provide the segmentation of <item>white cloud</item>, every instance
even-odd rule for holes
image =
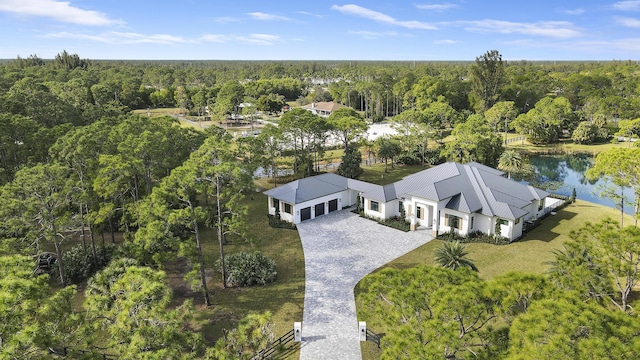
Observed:
[[[622,50],[632,52],[637,54],[640,50],[640,38],[628,38],[626,39],[620,39],[613,42],[614,46]]]
[[[277,43],[281,42],[281,38],[277,35],[263,34],[251,34],[247,36],[234,36],[233,39],[239,41],[251,44],[260,45],[273,45]]]
[[[385,37],[389,37],[398,36],[400,35],[396,32],[395,31],[381,32],[374,32],[361,30],[359,31],[353,31],[351,30],[347,32],[350,34],[357,35],[365,39],[371,40],[372,39],[377,39]]]
[[[557,38],[568,38],[582,36],[581,32],[574,27],[572,23],[564,21],[544,21],[533,23],[522,23],[488,19],[476,21],[465,21],[457,22],[465,26],[468,31],[493,33],[512,34],[518,34],[542,36]]]
[[[205,34],[200,37],[199,40],[205,42],[212,42],[221,43],[226,42],[229,38],[228,36],[220,34]]]
[[[99,34],[85,34],[64,32],[46,34],[42,37],[52,39],[77,39],[110,44],[114,45],[133,44],[141,44],[145,43],[149,44],[170,45],[208,43],[227,43],[232,41],[236,41],[258,45],[272,45],[281,42],[281,37],[276,35],[264,34],[235,35],[213,34],[205,34],[197,38],[192,39],[166,34],[157,34],[147,35],[129,32],[106,32]]]
[[[171,45],[176,44],[188,43],[194,41],[187,40],[181,37],[165,34],[160,34],[146,35],[128,32],[106,32],[101,34],[95,35],[64,32],[58,32],[44,35],[45,38],[62,39],[76,39],[87,40],[111,44],[138,44],[145,43]]]
[[[567,14],[572,15],[580,15],[586,12],[585,11],[585,10],[581,8],[576,8],[578,9],[571,9],[563,11]]]
[[[297,13],[304,15],[310,16],[318,18],[322,18],[324,16],[317,14],[305,11],[297,11]]]
[[[633,28],[640,28],[640,19],[635,18],[623,17],[619,17],[615,18],[615,20],[618,24],[626,27]]]
[[[437,27],[431,24],[413,20],[403,21],[405,20],[398,20],[388,15],[353,4],[348,4],[343,6],[333,5],[330,9],[339,11],[343,13],[357,16],[383,23],[413,29],[435,30]]]
[[[240,19],[232,17],[218,17],[213,19],[215,22],[225,24],[227,23],[240,22]]]
[[[72,6],[70,2],[66,2],[51,0],[2,0],[0,3],[0,12],[8,12],[19,16],[32,17],[42,17],[51,18],[57,21],[81,25],[102,26],[122,23],[123,22],[111,19],[105,14],[100,12],[89,10],[85,10]]]
[[[454,44],[459,43],[459,41],[448,39],[444,39],[442,40],[438,40],[434,41],[434,44]]]
[[[640,0],[626,0],[624,1],[619,1],[613,4],[612,6],[614,9],[626,11],[636,11],[640,10]]]
[[[433,4],[429,3],[431,4],[416,4],[415,7],[422,10],[443,11],[451,9],[458,7],[458,5],[449,3],[445,3]]]
[[[258,20],[269,21],[290,21],[291,19],[287,17],[278,15],[271,14],[260,12],[252,12],[246,14],[253,18]]]

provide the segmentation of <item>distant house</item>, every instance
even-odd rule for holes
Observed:
[[[324,174],[294,181],[265,192],[268,197],[270,214],[275,214],[277,208],[283,220],[298,223],[336,210],[355,205],[359,194],[365,215],[382,219],[399,216],[403,213],[414,229],[421,226],[431,229],[434,235],[449,231],[455,231],[462,235],[477,231],[494,235],[498,230],[500,235],[514,240],[523,235],[523,223],[537,218],[550,211],[551,201],[545,203],[549,194],[542,190],[507,179],[501,171],[476,163],[461,164],[450,162],[408,176],[397,182],[383,186],[346,178],[335,174]]]
[[[341,104],[333,102],[311,102],[313,103],[302,106],[302,108],[312,112],[317,115],[324,117],[328,117],[334,111],[345,106]]]

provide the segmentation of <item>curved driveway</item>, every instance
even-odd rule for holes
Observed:
[[[377,268],[431,240],[431,232],[425,229],[407,233],[387,227],[363,218],[347,210],[343,210],[319,217],[297,225],[303,247],[305,259],[306,283],[302,329],[301,360],[333,359],[361,359],[361,355],[358,332],[358,321],[355,310],[354,288],[358,281]]]

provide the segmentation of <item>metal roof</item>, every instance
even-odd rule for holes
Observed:
[[[540,200],[550,194],[545,191],[505,178],[503,172],[475,162],[464,164],[448,162],[429,169],[410,175],[397,182],[383,186],[346,178],[336,174],[329,173],[294,181],[264,193],[285,202],[296,204],[349,189],[362,192],[364,197],[376,201],[387,202],[400,198],[407,198],[413,196],[433,201],[441,201],[449,199],[446,208],[468,213],[478,212],[488,216],[497,216],[507,219],[514,220],[527,214],[523,208],[535,200]]]
[[[296,180],[265,192],[266,195],[288,203],[297,204],[328,195],[343,191],[348,189],[346,178],[335,174],[328,173],[317,176]]]

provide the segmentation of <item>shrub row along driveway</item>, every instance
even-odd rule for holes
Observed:
[[[306,283],[302,329],[301,359],[361,359],[358,329],[358,321],[355,310],[354,287],[360,279],[380,266],[424,244],[432,239],[430,231],[422,230],[407,233],[387,227],[363,218],[347,210],[343,210],[298,224],[298,229],[302,243],[305,257]],[[375,324],[367,323],[372,326],[375,331]]]

